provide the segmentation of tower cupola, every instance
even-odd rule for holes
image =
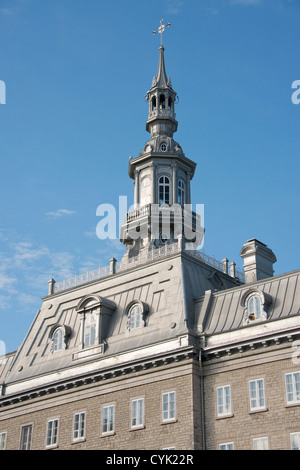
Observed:
[[[159,48],[159,63],[157,75],[153,79],[151,88],[147,93],[147,100],[149,103],[149,107],[148,118],[146,124],[146,130],[151,133],[151,138],[154,138],[159,135],[165,135],[172,138],[177,129],[177,124],[175,110],[175,103],[177,98],[177,94],[172,88],[171,79],[167,77],[165,68],[164,51],[164,46],[161,44]]]

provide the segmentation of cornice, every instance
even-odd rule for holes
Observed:
[[[165,354],[161,354],[148,358],[121,364],[117,367],[112,367],[89,373],[60,381],[57,381],[47,385],[29,389],[23,392],[16,393],[11,395],[5,396],[5,384],[2,385],[2,392],[3,396],[0,397],[0,407],[3,407],[20,403],[37,398],[42,397],[56,393],[69,390],[83,386],[88,386],[94,383],[105,381],[111,379],[119,378],[135,372],[145,371],[162,366],[165,366],[187,360],[193,359],[198,360],[199,356],[198,349],[193,346],[188,346]]]

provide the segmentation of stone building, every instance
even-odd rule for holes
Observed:
[[[121,231],[121,241],[126,245],[126,253],[119,264],[113,257],[108,267],[60,283],[50,279],[48,292],[22,344],[17,351],[0,358],[0,449],[122,449],[139,450],[284,449],[300,449],[300,311],[300,286],[299,271],[273,276],[274,253],[264,244],[253,238],[244,244],[240,254],[244,261],[243,274],[237,271],[234,264],[225,259],[220,263],[196,249],[202,238],[201,217],[191,209],[190,185],[197,165],[185,155],[181,147],[173,138],[177,125],[175,112],[176,94],[165,71],[164,48],[161,44],[159,51],[159,68],[147,95],[149,109],[146,127],[150,134],[150,139],[138,156],[129,160],[129,175],[134,181],[134,210],[128,212]]]

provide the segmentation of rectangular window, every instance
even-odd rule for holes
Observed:
[[[20,450],[30,450],[31,448],[32,429],[32,425],[26,425],[28,426],[23,426],[21,430],[21,437]]]
[[[293,372],[295,373],[290,373],[285,375],[286,390],[287,404],[289,404],[300,403],[300,372]]]
[[[165,423],[165,421],[175,420],[175,393],[173,390],[172,392],[164,393],[162,396],[162,419]]]
[[[226,386],[218,387],[217,390],[217,412],[218,416],[223,416],[230,415],[231,413],[231,403],[230,386],[228,385]]]
[[[268,437],[262,437],[258,438],[254,438],[253,441],[253,450],[268,450],[269,448],[268,441]]]
[[[234,450],[234,447],[233,442],[229,442],[227,443],[223,443],[219,445],[219,450]]]
[[[131,428],[134,428],[143,426],[144,414],[144,400],[145,399],[142,398],[138,399],[132,400],[131,405]]]
[[[109,405],[111,406],[107,406],[103,407],[102,424],[102,434],[113,433],[114,431],[114,405]]]
[[[58,441],[58,419],[52,419],[54,420],[49,420],[47,424],[47,431],[46,446],[48,447],[57,445]]]
[[[84,439],[85,435],[85,412],[80,412],[82,413],[76,413],[74,416],[73,435],[73,441],[76,441]]]
[[[265,409],[265,405],[264,386],[264,380],[262,379],[255,379],[257,380],[253,380],[249,381],[250,406],[251,411]]]
[[[0,432],[0,450],[5,450],[6,446],[6,434],[7,436],[6,432],[2,432],[1,434]]]
[[[297,433],[292,433],[290,434],[291,450],[300,450],[300,432],[295,432]]]

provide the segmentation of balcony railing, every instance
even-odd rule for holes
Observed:
[[[54,282],[52,294],[55,294],[87,283],[105,278],[113,274],[125,271],[134,267],[146,264],[157,259],[177,253],[181,249],[178,242],[173,242],[175,243],[165,245],[157,248],[153,247],[154,248],[147,252],[140,252],[140,254],[134,257],[115,264],[114,269],[112,269],[112,265],[98,268],[98,269],[90,271],[80,275],[76,275],[70,279],[66,279],[60,282]],[[208,255],[203,250],[199,251],[195,250],[188,250],[186,253],[196,258],[213,267],[219,271],[223,272],[223,263]],[[235,269],[235,276],[241,283],[245,283],[244,274],[242,271]]]

